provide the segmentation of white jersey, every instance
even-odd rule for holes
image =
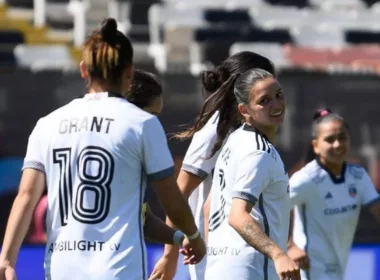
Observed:
[[[153,181],[173,175],[173,161],[167,145],[167,141],[162,127],[157,118],[141,110],[121,97],[106,93],[94,93],[75,100],[39,120],[30,137],[23,168],[33,168],[45,172],[48,192],[47,229],[48,239],[46,247],[45,262],[46,279],[58,280],[69,279],[83,280],[92,279],[132,279],[136,280],[147,279],[145,243],[143,235],[142,206],[145,190],[144,182],[147,177]]]
[[[203,207],[204,203],[207,198],[211,188],[212,182],[212,174],[219,152],[216,153],[210,158],[211,153],[216,141],[217,135],[218,112],[216,112],[202,129],[195,133],[187,151],[182,166],[182,170],[198,176],[205,180],[193,192],[189,198],[189,203],[195,219],[196,224],[204,239],[204,216]],[[191,280],[204,280],[204,277],[207,259],[205,256],[201,262],[196,265],[190,265],[189,269]]]
[[[364,205],[370,205],[380,199],[371,180],[363,167],[347,163],[340,177],[336,177],[322,167],[317,160],[313,160],[291,177],[290,182],[290,193],[292,205],[296,205],[293,236],[296,245],[307,251],[311,264],[311,268],[308,273],[309,277],[304,271],[302,279],[321,279],[342,280],[352,244],[361,208]],[[319,275],[325,275],[321,278],[315,278]]]
[[[241,280],[260,279],[267,280],[278,279],[273,261],[269,259],[248,244],[228,223],[228,219],[233,197],[251,202],[254,206],[251,211],[251,215],[261,228],[282,250],[286,252],[289,228],[290,204],[288,184],[288,176],[280,156],[276,149],[266,138],[252,127],[246,124],[230,135],[219,156],[216,164],[213,179],[208,241],[208,255],[206,273],[206,280]]]

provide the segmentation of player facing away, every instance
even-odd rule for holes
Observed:
[[[216,143],[219,150],[227,135],[227,131],[217,135],[217,131],[218,121],[232,123],[232,127],[238,127],[240,124],[240,120],[236,120],[237,110],[237,104],[232,89],[229,91],[222,90],[230,87],[232,81],[231,77],[236,74],[243,73],[248,70],[254,68],[261,68],[275,75],[275,69],[273,63],[268,59],[254,52],[240,52],[225,60],[215,71],[204,71],[201,76],[202,87],[207,99],[206,99],[200,114],[196,121],[195,125],[188,130],[177,135],[177,138],[184,140],[192,138],[190,145],[186,153],[181,170],[178,177],[177,182],[184,195],[189,198],[189,203],[195,218],[198,227],[204,238],[204,216],[203,209],[205,201],[211,188],[212,180],[212,172],[214,168],[218,153],[217,150],[212,157],[212,150]],[[150,279],[172,280],[176,272],[178,257],[178,247],[167,245],[163,255],[156,265]],[[204,280],[206,261],[205,257],[199,264],[189,266],[190,276],[192,280]],[[171,221],[167,220],[168,225],[172,225]],[[223,112],[219,117],[219,111]]]
[[[279,154],[273,144],[279,126],[283,123],[285,111],[285,99],[280,85],[274,76],[262,69],[252,69],[235,78],[235,82],[231,84],[238,103],[238,109],[244,120],[243,124],[229,136],[218,157],[214,172],[211,194],[211,203],[209,221],[208,246],[208,253],[205,279],[246,280],[300,279],[298,266],[286,255],[289,228],[290,204],[287,172]],[[231,128],[223,124],[222,129],[227,131]]]
[[[290,192],[291,202],[294,207],[294,224],[293,237],[289,245],[289,255],[298,262],[301,268],[309,268],[301,271],[302,280],[344,280],[344,274],[359,216],[361,207],[367,206],[376,219],[380,223],[380,209],[379,196],[368,174],[362,166],[351,164],[346,161],[350,146],[350,142],[348,125],[343,118],[327,109],[315,113],[312,128],[312,146],[315,154],[315,158],[290,178]],[[301,253],[299,249],[306,251]]]
[[[133,74],[133,78],[130,91],[127,95],[127,100],[133,104],[151,114],[158,116],[161,112],[163,107],[162,86],[159,80],[154,74],[144,71],[135,69]],[[181,231],[171,228],[160,219],[154,215],[150,209],[146,199],[144,199],[143,207],[144,233],[144,239],[159,243],[170,244],[174,244],[178,246],[187,245],[183,242],[189,242]]]
[[[45,274],[47,280],[74,279],[147,279],[145,243],[143,237],[142,206],[145,190],[143,181],[147,178],[153,181],[153,186],[164,209],[179,229],[185,233],[189,242],[186,250],[192,254],[192,262],[199,262],[205,253],[205,247],[195,224],[190,208],[175,183],[173,175],[173,161],[168,148],[165,134],[160,123],[156,117],[140,109],[126,100],[122,94],[129,90],[133,71],[132,57],[133,53],[132,45],[127,37],[117,30],[117,25],[115,19],[108,19],[88,39],[84,45],[83,60],[80,64],[81,75],[89,84],[89,93],[82,98],[77,99],[39,120],[30,136],[18,195],[15,200],[10,216],[5,236],[0,259],[0,279],[15,279],[14,267],[21,244],[29,225],[34,208],[46,185],[48,189],[47,240],[45,259]]]

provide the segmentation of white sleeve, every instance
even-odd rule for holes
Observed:
[[[311,179],[307,176],[301,170],[292,175],[289,182],[289,190],[291,203],[293,206],[296,205],[300,205],[306,203],[311,194],[314,185]]]
[[[210,158],[211,153],[217,138],[216,125],[211,124],[206,126],[199,131],[195,133],[187,151],[184,159],[183,164],[181,169],[190,173],[198,176],[203,179],[207,177],[211,173],[215,166],[217,158],[219,153],[217,152]]]
[[[155,116],[154,118],[150,119],[143,124],[142,136],[143,140],[143,159],[144,167],[149,180],[159,180],[174,175],[174,165],[172,156],[168,147],[167,140],[166,136],[161,124]]]
[[[33,130],[29,137],[28,142],[27,150],[23,165],[22,170],[29,168],[38,170],[44,173],[45,173],[45,166],[43,158],[43,152],[41,142],[41,130],[42,126],[41,124],[41,120],[39,120]]]
[[[265,152],[257,151],[244,156],[239,162],[239,165],[236,172],[235,177],[232,193],[232,198],[236,198],[248,201],[254,205],[258,199],[260,195],[269,184],[271,181],[270,166],[271,168],[271,159],[270,155]]]
[[[367,172],[366,172],[363,167],[363,176],[361,181],[362,185],[361,199],[362,205],[367,207],[372,205],[380,200],[380,199],[379,195],[372,181]]]

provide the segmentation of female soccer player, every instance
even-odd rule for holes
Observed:
[[[379,196],[369,176],[362,166],[346,163],[347,156],[349,152],[350,142],[348,125],[343,118],[327,109],[318,111],[315,115],[312,126],[312,145],[315,158],[290,178],[290,195],[292,204],[296,206],[294,210],[294,219],[293,242],[290,243],[289,254],[301,267],[305,267],[306,256],[301,254],[294,254],[293,250],[295,246],[305,250],[310,261],[310,269],[301,271],[302,279],[307,280],[343,280],[346,266],[360,212],[361,206],[368,206],[378,222],[380,219],[380,211]]]
[[[232,89],[227,92],[219,89],[230,88],[232,81],[232,76],[246,71],[253,68],[261,68],[275,75],[275,70],[274,66],[270,60],[262,56],[252,52],[240,52],[230,57],[226,60],[214,71],[206,71],[202,73],[201,78],[203,89],[207,96],[200,114],[196,121],[195,125],[188,130],[178,135],[179,139],[183,140],[193,138],[185,156],[181,170],[178,177],[177,182],[184,195],[189,198],[189,202],[193,212],[198,227],[204,237],[204,232],[203,207],[210,190],[212,181],[212,171],[214,168],[218,153],[217,151],[212,157],[212,150],[216,142],[219,149],[227,135],[227,131],[221,131],[218,137],[217,135],[218,119],[220,124],[233,123],[230,127],[238,127],[240,124],[240,120],[236,120],[237,110],[237,104]],[[176,272],[178,256],[178,247],[167,245],[163,255],[156,265],[150,279],[172,280]],[[204,280],[206,260],[204,258],[201,263],[189,267],[191,280]],[[172,226],[171,222],[167,219],[167,223]]]
[[[289,279],[296,280],[300,279],[298,266],[286,255],[289,227],[290,200],[288,190],[288,176],[280,156],[273,144],[277,131],[284,119],[285,109],[285,101],[281,86],[273,75],[264,70],[258,69],[251,69],[238,77],[225,91],[233,89],[238,105],[238,109],[244,121],[242,125],[229,136],[218,157],[213,178],[208,241],[208,253],[205,279],[212,280],[222,279],[226,280],[275,279]],[[223,124],[221,131],[227,131],[231,128],[228,124]]]
[[[158,116],[161,112],[163,107],[162,86],[157,77],[151,73],[140,70],[135,70],[134,73],[130,92],[127,95],[127,100],[138,107],[154,115]],[[143,211],[143,219],[145,220],[144,227],[144,238],[159,243],[170,244],[174,244],[178,246],[182,246],[183,242],[187,242],[182,232],[176,231],[168,226],[160,219],[152,213],[146,200],[144,198]]]
[[[83,60],[80,64],[81,76],[89,82],[89,93],[82,98],[77,99],[39,120],[29,139],[19,191],[11,211],[0,258],[0,279],[15,279],[14,267],[21,244],[31,220],[34,208],[46,185],[48,189],[48,211],[47,215],[48,239],[45,257],[45,272],[47,280],[74,279],[147,279],[144,240],[142,234],[142,205],[145,190],[143,184],[145,177],[153,181],[153,186],[164,209],[176,226],[186,234],[189,241],[188,251],[193,253],[192,262],[196,263],[200,261],[205,253],[205,245],[195,224],[188,203],[175,184],[173,176],[173,162],[167,144],[164,132],[157,118],[128,102],[122,95],[129,90],[133,71],[133,50],[129,39],[118,30],[115,19],[107,19],[100,28],[91,35],[84,45]]]

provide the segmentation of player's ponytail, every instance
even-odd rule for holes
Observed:
[[[117,24],[114,18],[109,18],[104,20],[100,28],[96,30],[92,33],[84,44],[83,57],[83,61],[91,80],[96,80],[99,82],[106,83],[113,86],[121,85],[124,71],[127,67],[132,65],[133,57],[133,50],[131,42],[124,34],[117,30]]]
[[[331,109],[327,108],[323,108],[316,111],[313,116],[311,136],[312,136],[312,139],[316,139],[318,137],[319,131],[319,125],[328,121],[332,121],[335,120],[340,121],[345,126],[348,131],[349,127],[347,123],[344,119],[344,118],[337,114],[332,112]],[[317,156],[314,151],[312,144],[310,144],[305,158],[306,163],[308,163],[315,159]]]

